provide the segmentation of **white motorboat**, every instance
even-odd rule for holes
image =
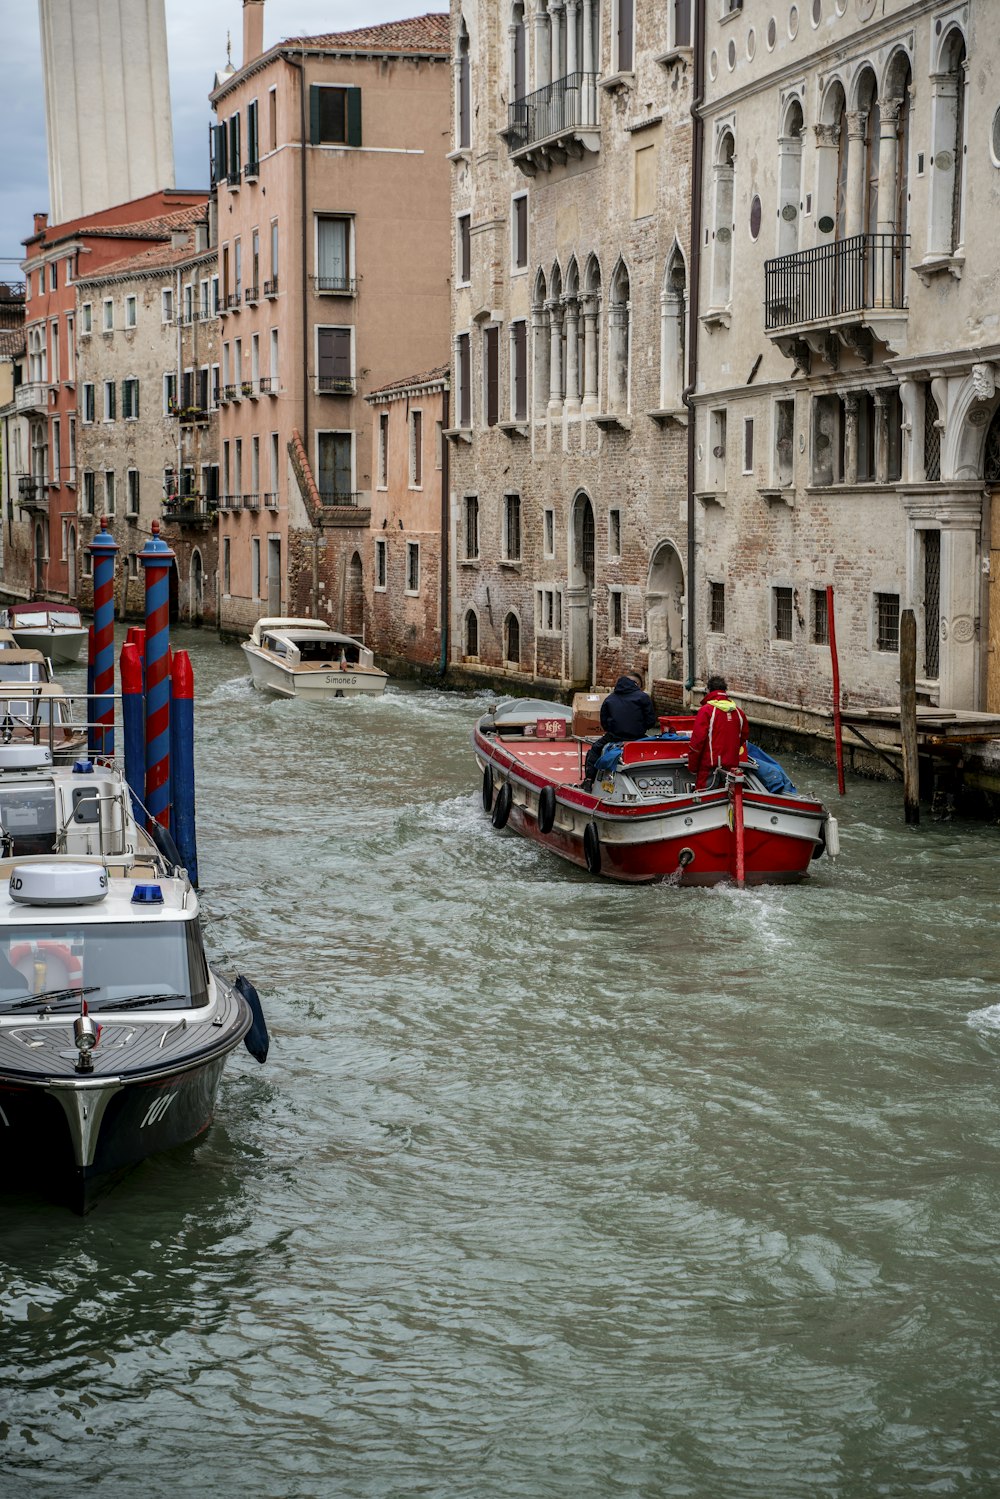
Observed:
[[[354,637],[335,631],[322,620],[271,617],[259,619],[247,641],[242,643],[255,687],[289,698],[332,699],[379,695],[385,690],[388,675],[375,667],[373,653]]]
[[[225,1058],[242,1040],[262,1062],[268,1041],[259,999],[244,978],[230,982],[209,967],[204,950],[197,897],[169,837],[157,824],[151,839],[135,820],[129,788],[117,769],[83,760],[72,767],[55,767],[45,746],[9,745],[0,748],[0,1133],[5,1149],[4,1189],[22,1182],[85,1213],[123,1173],[149,1155],[191,1140],[208,1128]]]
[[[55,663],[73,663],[78,661],[88,637],[88,627],[83,623],[79,610],[73,605],[44,601],[9,604],[0,613],[0,625],[10,630],[20,648],[37,650]]]

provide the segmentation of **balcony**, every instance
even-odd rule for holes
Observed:
[[[225,511],[236,512],[242,510],[242,495],[238,494],[231,494],[227,495],[220,495],[218,499],[218,507],[220,511]]]
[[[235,385],[226,385],[221,389],[220,403],[224,404],[231,402],[239,401],[241,397],[240,387]]]
[[[277,378],[268,376],[270,377],[261,377],[258,382],[258,394],[265,395],[277,394],[278,386]]]
[[[244,295],[244,299],[247,304],[255,304],[260,300],[259,287],[255,285],[246,288]]]
[[[852,350],[867,364],[871,362],[873,340],[877,340],[898,354],[905,345],[907,318],[906,282],[909,235],[893,233],[861,234],[765,262],[765,330],[786,356],[792,358],[798,368],[808,371],[812,353],[820,356],[833,368],[838,368],[840,347]]]
[[[181,405],[176,402],[171,402],[169,408],[169,414],[183,426],[203,425],[209,421],[210,413],[208,409],[199,405]]]
[[[242,300],[239,291],[229,294],[223,299],[222,312],[240,311]]]
[[[355,377],[335,376],[321,376],[316,376],[316,394],[350,396],[356,394],[356,381]]]
[[[34,412],[44,413],[48,411],[49,399],[49,387],[47,383],[34,382],[17,387],[15,393],[15,408],[17,413]]]
[[[242,494],[242,509],[255,512],[260,510],[261,506],[261,498],[259,493]]]
[[[280,498],[278,492],[264,493],[262,499],[266,508],[271,511],[278,511],[280,507],[279,502]]]
[[[32,475],[20,475],[18,479],[18,504],[21,509],[31,511],[48,512],[48,498],[46,482],[43,478]]]
[[[356,292],[356,283],[354,278],[342,276],[313,275],[313,281],[316,294],[350,296],[354,296]]]
[[[514,100],[508,107],[508,124],[504,133],[511,159],[526,176],[534,177],[539,169],[548,171],[555,165],[563,165],[569,158],[582,159],[585,153],[599,151],[600,140],[596,74],[577,72],[549,84],[530,95]]]
[[[203,529],[211,525],[214,520],[220,504],[216,498],[192,494],[181,495],[171,494],[164,497],[161,513],[164,522],[174,524],[195,526]]]
[[[243,171],[244,179],[248,181],[255,180],[259,177],[259,160],[255,159],[247,162]]]
[[[354,492],[319,490],[319,496],[323,507],[358,507],[363,496],[364,492]]]
[[[276,276],[270,280],[266,280],[263,287],[264,297],[269,299],[277,297],[279,285],[278,277]]]
[[[241,172],[238,164],[228,170],[226,174],[226,180],[230,188],[239,188],[241,180]]]

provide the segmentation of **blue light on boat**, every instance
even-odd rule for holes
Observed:
[[[133,888],[132,903],[154,905],[163,903],[163,896],[161,888],[158,884],[138,884]]]
[[[74,763],[73,770],[73,774],[84,774],[93,773],[94,769],[93,763],[88,760],[79,760]]]

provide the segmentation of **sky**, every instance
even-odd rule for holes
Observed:
[[[22,240],[32,233],[33,213],[48,210],[48,180],[38,12],[32,0],[4,6],[4,87],[0,110],[0,137],[8,144],[0,164],[0,280],[22,280],[18,264],[23,254]],[[242,55],[242,0],[165,0],[169,49],[176,186],[184,188],[208,188],[208,128],[210,111],[207,99],[216,72],[225,66],[227,31],[231,33],[233,62],[238,66]],[[448,9],[447,0],[299,0],[266,0],[264,26],[265,48],[286,37],[341,31]]]

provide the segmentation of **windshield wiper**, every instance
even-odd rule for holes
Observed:
[[[40,993],[7,1005],[10,1010],[30,1009],[34,1007],[45,1008],[51,1003],[56,1003],[73,998],[78,998],[97,991],[100,986],[90,986],[85,988],[75,988],[69,987]]]
[[[173,992],[163,992],[132,996],[118,1000],[108,1000],[97,1005],[90,1005],[90,1013],[98,1013],[107,1010],[121,1010],[159,1003],[170,1000],[185,1000],[187,996]]]

